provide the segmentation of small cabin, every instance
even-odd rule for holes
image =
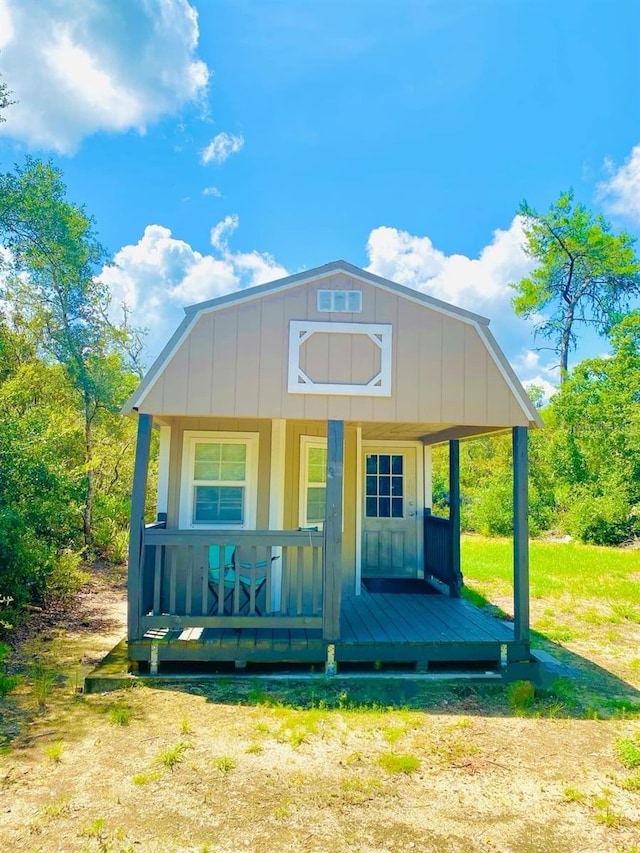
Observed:
[[[402,662],[425,667],[453,662],[495,664],[529,661],[527,490],[527,437],[529,428],[541,426],[539,416],[490,332],[487,319],[340,261],[266,284],[239,291],[186,308],[183,321],[124,408],[138,417],[129,560],[128,652],[131,659],[157,672],[164,663],[181,661],[232,662],[240,669],[253,662],[325,664],[329,672],[341,663]],[[459,440],[512,430],[514,454],[514,622],[503,622],[471,605],[461,596]],[[447,518],[432,513],[431,447],[448,443],[450,508]],[[159,467],[155,518],[144,518],[152,430],[159,434]]]

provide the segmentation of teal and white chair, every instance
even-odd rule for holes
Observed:
[[[233,601],[237,575],[240,598],[238,615],[246,615],[250,609],[252,582],[254,586],[254,597],[255,615],[263,616],[259,597],[266,585],[268,565],[279,558],[279,556],[272,557],[268,560],[261,560],[254,563],[242,560],[235,546],[231,545],[220,546],[212,545],[209,549],[208,583],[213,599],[210,615],[219,613],[219,604],[222,573],[223,611],[225,615],[233,615]],[[220,556],[222,552],[224,563],[220,568]]]
[[[208,562],[208,586],[213,598],[213,602],[208,615],[218,615],[221,586],[220,582],[222,574],[222,589],[223,603],[222,608],[223,614],[230,615],[233,610],[233,598],[235,587],[235,545],[218,546],[213,544],[209,547]],[[220,562],[221,553],[223,561],[222,568]]]

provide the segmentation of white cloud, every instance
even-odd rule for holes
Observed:
[[[524,348],[511,359],[512,366],[526,389],[535,386],[542,389],[545,403],[549,401],[550,397],[557,392],[560,382],[559,367],[557,357],[552,361],[546,364],[542,363],[539,351],[531,349]]]
[[[459,254],[447,255],[435,247],[428,236],[419,237],[384,225],[371,231],[367,245],[370,271],[419,290],[463,308],[481,313],[500,306],[511,311],[510,300],[513,293],[508,283],[516,282],[530,272],[533,266],[531,259],[526,256],[522,248],[524,237],[521,218],[516,216],[507,230],[495,230],[491,243],[482,249],[478,258],[473,259]]]
[[[156,224],[147,226],[142,237],[137,244],[123,247],[115,256],[113,265],[103,269],[101,279],[108,285],[112,298],[112,310],[116,316],[123,301],[129,307],[131,325],[149,328],[149,334],[146,341],[146,353],[149,360],[156,357],[184,316],[182,309],[186,306],[254,285],[277,279],[289,273],[268,254],[257,252],[235,252],[229,248],[228,239],[238,225],[238,216],[228,216],[212,229],[211,236],[214,253],[203,254],[195,250],[187,243],[174,237],[168,228]]]
[[[101,0],[79,3],[75,0],[42,0],[26,3],[22,0],[0,0],[0,70],[16,101],[0,132],[38,148],[50,148],[62,153],[71,153],[85,137],[100,131],[122,132],[134,129],[140,132],[163,115],[172,114],[188,102],[198,99],[205,92],[209,74],[207,66],[195,56],[199,34],[197,13],[187,0],[145,0],[141,2],[117,2]]]
[[[482,249],[477,259],[458,254],[448,255],[435,247],[428,236],[417,236],[385,225],[371,231],[367,245],[370,271],[491,319],[492,331],[520,379],[525,385],[536,384],[544,388],[548,398],[558,380],[556,366],[541,364],[539,352],[527,348],[533,341],[534,321],[517,318],[511,304],[513,290],[509,285],[518,281],[532,270],[533,262],[522,250],[524,239],[521,217],[516,216],[507,230],[496,230],[490,243]]]
[[[615,164],[610,160],[605,160],[605,167],[610,174],[609,178],[598,185],[595,196],[601,201],[607,213],[627,219],[636,223],[640,223],[640,144],[634,147],[624,164],[616,171]]]
[[[222,194],[219,189],[215,186],[211,186],[203,189],[203,195],[208,196],[212,196],[217,198],[221,198]]]
[[[225,132],[221,132],[212,138],[211,142],[205,147],[201,153],[201,162],[206,165],[211,162],[221,164],[233,154],[238,153],[242,148],[244,144],[244,138],[240,135],[229,134]]]

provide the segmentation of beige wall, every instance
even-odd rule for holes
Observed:
[[[332,419],[361,422],[399,422],[488,426],[529,425],[528,420],[473,325],[339,272],[317,282],[266,295],[243,304],[216,310],[201,316],[140,405],[139,410],[157,415],[223,416],[241,418]],[[393,328],[392,395],[388,397],[308,395],[287,393],[289,320],[302,320],[391,324]],[[316,381],[326,378],[360,382],[379,363],[379,354],[361,337],[318,335],[303,355],[304,364]],[[359,314],[319,313],[316,309],[317,289],[361,289],[364,310]]]
[[[253,432],[259,432],[257,529],[269,529],[271,422],[251,419],[193,418],[171,418],[171,438],[167,524],[171,529],[178,526],[184,431],[199,430]],[[327,437],[327,423],[315,422],[288,421],[286,426],[284,512],[284,529],[298,529],[299,523],[300,479],[300,439],[302,435]],[[345,433],[344,503],[344,529],[343,550],[345,587],[352,590],[355,579],[356,527],[356,457],[356,426],[346,424]]]
[[[257,529],[268,529],[271,440],[271,421],[229,419],[223,418],[172,418],[167,422],[171,427],[171,438],[167,516],[168,527],[178,527],[178,522],[183,452],[183,436],[185,430],[259,432],[258,472]]]

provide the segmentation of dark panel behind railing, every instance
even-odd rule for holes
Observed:
[[[457,583],[453,570],[451,541],[452,527],[449,519],[425,513],[424,522],[424,558],[425,576],[430,575],[444,583],[450,586]]]

